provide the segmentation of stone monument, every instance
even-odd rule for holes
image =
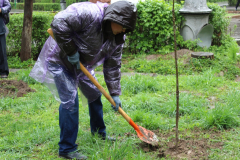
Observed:
[[[213,27],[209,22],[209,15],[212,11],[212,10],[208,8],[206,0],[185,0],[184,7],[178,11],[184,16],[186,22],[183,22],[183,27],[182,27],[180,32],[183,37],[184,40],[191,40],[200,39],[200,41],[198,41],[198,45],[202,47],[207,47],[208,49],[211,45],[213,32]]]

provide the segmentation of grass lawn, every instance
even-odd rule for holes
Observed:
[[[160,141],[158,147],[154,149],[149,146],[144,146],[137,136],[133,128],[126,122],[122,116],[111,109],[110,104],[105,98],[102,98],[104,109],[104,118],[107,128],[108,134],[117,138],[116,142],[103,141],[99,138],[90,134],[88,108],[83,106],[79,96],[80,106],[80,111],[79,130],[77,142],[79,146],[78,150],[92,159],[96,160],[105,159],[117,160],[128,159],[144,160],[149,159],[170,159],[174,158],[165,154],[161,157],[159,149],[166,149],[166,144],[175,139],[174,131],[175,123],[175,75],[167,75],[145,76],[137,74],[133,76],[123,76],[121,81],[122,89],[122,94],[120,97],[122,101],[124,111],[137,123],[143,127],[156,132]],[[210,159],[238,159],[240,156],[239,120],[240,110],[239,106],[240,102],[240,87],[238,82],[216,75],[210,67],[208,70],[196,75],[181,75],[179,80],[180,92],[180,111],[179,134],[180,139],[186,140],[190,137],[195,140],[205,139],[209,143],[222,143],[221,148],[209,148],[205,154]],[[10,74],[11,79],[25,80],[31,88],[36,90],[36,92],[31,92],[22,97],[12,99],[7,97],[1,98],[0,105],[0,117],[1,121],[0,130],[0,159],[59,159],[58,154],[59,129],[58,122],[58,110],[59,104],[53,97],[48,89],[43,85],[37,83],[28,77],[30,70],[26,70]],[[106,89],[103,76],[97,75],[100,84]],[[215,135],[217,131],[217,136],[211,136],[213,132]]]

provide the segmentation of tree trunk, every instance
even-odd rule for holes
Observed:
[[[20,55],[21,61],[25,61],[31,58],[31,50],[32,32],[32,20],[33,4],[33,0],[25,0],[24,7],[24,17],[23,24],[22,39]]]

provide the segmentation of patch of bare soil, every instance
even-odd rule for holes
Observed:
[[[217,148],[222,150],[223,142],[215,141],[211,141],[211,139],[216,139],[217,137],[221,137],[221,132],[208,130],[209,131],[203,131],[199,129],[193,129],[195,130],[191,130],[190,134],[186,135],[187,131],[179,132],[179,137],[182,137],[180,138],[178,143],[178,147],[176,149],[176,144],[175,131],[171,131],[166,133],[161,133],[158,131],[153,131],[158,137],[159,141],[160,141],[158,145],[154,146],[148,144],[143,142],[139,144],[138,143],[138,147],[143,149],[146,152],[156,152],[157,154],[157,158],[162,158],[166,157],[176,159],[189,159],[193,160],[202,159],[208,159],[208,150]],[[172,138],[169,140],[170,137],[174,137]]]
[[[21,81],[13,80],[0,80],[0,97],[13,97],[11,98],[18,97],[22,97],[26,94],[30,92],[35,92],[35,90],[30,88],[27,83],[24,82],[20,80]]]
[[[146,56],[146,60],[155,60],[160,57],[164,58],[168,58],[171,57],[175,58],[175,52],[171,52],[171,53],[164,55],[158,55],[160,54],[154,55],[150,55]],[[177,57],[180,58],[184,56],[185,55],[190,58],[191,56],[191,54],[193,51],[186,49],[180,49],[182,50],[177,50]]]
[[[146,56],[146,60],[154,60],[159,59],[157,58],[163,55],[158,54],[154,55],[156,54],[152,55],[148,55]]]
[[[180,58],[184,56],[185,55],[190,58],[191,56],[191,54],[193,51],[186,49],[180,49],[182,50],[178,50],[177,53],[177,58]],[[175,52],[170,53],[171,56],[174,57],[175,57]]]

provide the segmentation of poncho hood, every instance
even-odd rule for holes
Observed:
[[[131,2],[127,1],[118,1],[110,5],[106,8],[103,21],[102,26],[104,29],[105,22],[109,20],[110,21],[112,21],[121,25],[126,29],[125,33],[132,32],[135,28],[137,17],[137,9],[135,5]]]

